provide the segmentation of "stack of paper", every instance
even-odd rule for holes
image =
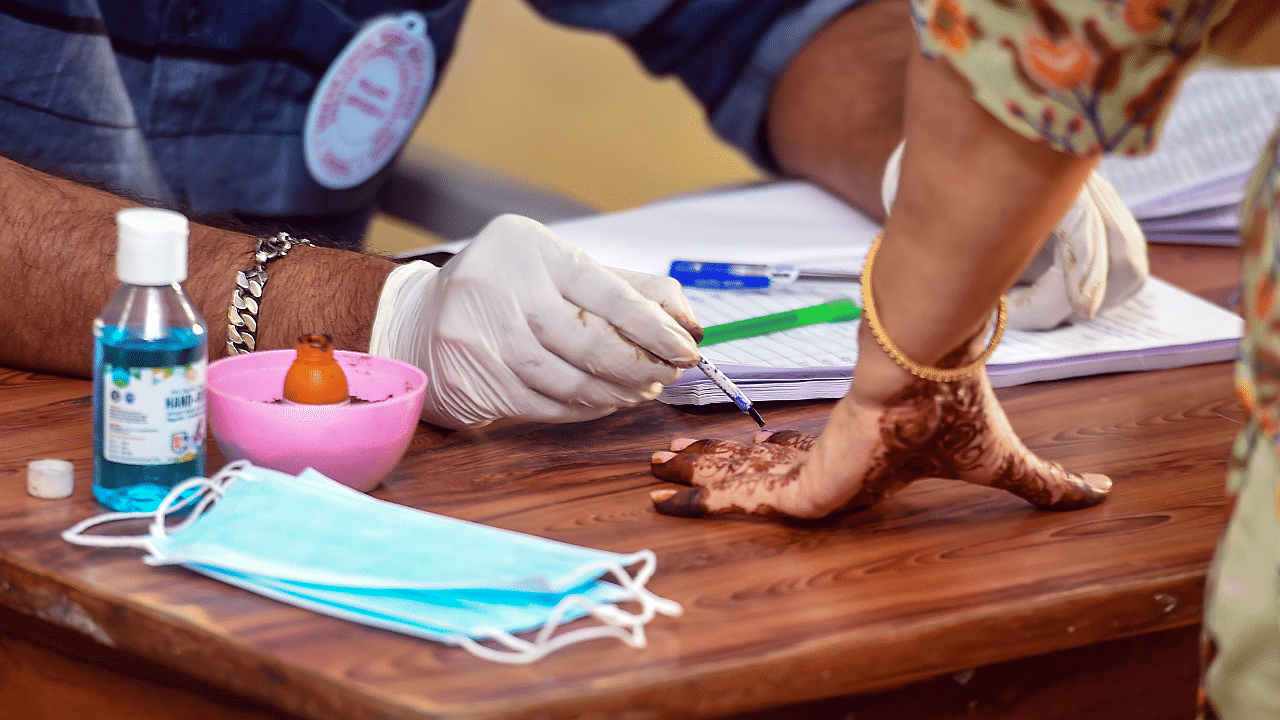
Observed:
[[[1155,278],[1134,299],[1087,322],[1044,332],[1007,331],[986,369],[995,387],[1105,373],[1159,369],[1235,359],[1243,327],[1241,317]],[[858,321],[798,328],[755,338],[737,340],[703,348],[703,355],[733,379],[752,401],[841,397],[848,388],[857,353]],[[701,322],[711,325],[814,304],[840,296],[858,298],[857,285],[819,290],[726,291],[691,289],[686,291]],[[728,402],[724,394],[695,369],[684,372],[678,382],[664,389],[658,400],[671,404],[706,404]]]
[[[1219,244],[1237,244],[1238,208],[1248,178],[1280,116],[1280,69],[1253,70],[1206,67],[1189,76],[1173,105],[1154,153],[1138,157],[1113,156],[1102,159],[1098,172],[1108,179],[1136,216],[1149,241]]]
[[[834,197],[808,183],[784,182],[668,199],[630,210],[563,222],[551,227],[604,264],[665,275],[673,259],[792,265],[859,271],[879,226]],[[987,367],[994,385],[1002,386],[1112,372],[1167,368],[1235,359],[1244,324],[1239,316],[1154,278],[1137,297],[1089,322],[1045,332],[1008,332]],[[706,347],[703,351],[754,400],[832,398],[845,394],[857,353],[857,322],[810,326]],[[685,289],[701,323],[707,326],[813,305],[839,297],[861,300],[857,284],[809,283],[764,291]],[[658,399],[671,404],[727,403],[727,398],[697,370],[689,370]]]

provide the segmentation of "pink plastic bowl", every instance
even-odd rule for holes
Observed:
[[[281,402],[285,374],[296,356],[295,350],[278,350],[233,356],[218,360],[208,365],[208,408],[210,431],[228,461],[246,459],[260,466],[296,475],[309,466],[331,478],[364,492],[375,488],[402,457],[415,431],[424,399],[427,377],[418,367],[399,361],[356,352],[334,351],[346,375],[351,396],[368,401],[341,405],[294,405]]]

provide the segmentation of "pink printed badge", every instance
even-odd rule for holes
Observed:
[[[426,35],[427,20],[418,12],[410,12],[396,16],[379,18],[369,23],[349,42],[324,75],[309,105],[303,137],[305,161],[310,174],[320,185],[332,189],[348,189],[366,181],[382,169],[400,149],[417,122],[435,79],[435,52]]]

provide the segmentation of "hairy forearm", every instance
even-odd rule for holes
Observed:
[[[138,204],[107,192],[47,175],[0,157],[0,279],[6,301],[0,305],[0,364],[75,376],[89,376],[92,363],[91,323],[118,283],[115,272],[116,231],[115,212]],[[336,250],[303,247],[271,265],[260,311],[259,349],[291,347],[294,339],[303,332],[328,332],[343,349],[365,350],[380,289],[393,264],[383,258]],[[189,276],[184,286],[210,325],[209,348],[211,360],[225,355],[227,315],[236,271],[251,268],[255,239],[249,235],[193,223],[189,245]]]
[[[780,78],[770,100],[767,128],[771,150],[784,173],[816,182],[877,221],[885,218],[879,191],[885,162],[903,137],[903,108],[907,61],[917,46],[906,0],[879,0],[858,6],[838,17],[804,47]]]

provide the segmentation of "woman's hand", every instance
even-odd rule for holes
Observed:
[[[1078,475],[1034,455],[1015,435],[996,400],[985,371],[963,380],[947,383],[929,382],[902,372],[864,339],[858,373],[877,377],[873,387],[894,388],[881,393],[861,391],[856,378],[852,390],[836,405],[822,434],[818,437],[794,431],[760,431],[752,444],[714,440],[675,440],[670,450],[653,454],[652,475],[689,488],[656,490],[650,493],[657,509],[664,514],[695,517],[735,513],[802,519],[813,519],[865,509],[921,478],[952,479],[1006,490],[1043,509],[1070,510],[1095,505],[1106,498],[1112,482],[1103,475]],[[972,343],[964,353],[973,356]]]
[[[981,356],[985,327],[1001,296],[1009,291],[1080,192],[1097,158],[1069,155],[1016,133],[978,105],[947,70],[913,53],[909,62],[904,118],[906,141],[901,183],[886,224],[878,264],[863,266],[864,281],[874,276],[876,314],[900,354],[923,367],[959,369]],[[810,519],[866,508],[920,478],[939,477],[1002,488],[1046,509],[1075,509],[1103,501],[1112,482],[1101,475],[1080,476],[1035,456],[1016,438],[983,370],[955,382],[939,383],[915,377],[884,353],[864,321],[859,337],[859,356],[850,390],[834,409],[820,437],[778,432],[754,444],[676,441],[671,452],[655,453],[651,470],[657,477],[692,487],[654,491],[656,508],[665,513],[698,516],[733,512]]]

